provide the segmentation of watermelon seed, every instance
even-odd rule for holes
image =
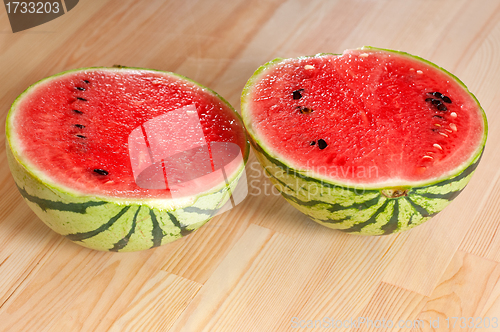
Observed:
[[[457,130],[457,128],[455,124],[454,123],[450,123],[450,125],[449,125],[452,130],[456,132]]]
[[[75,124],[74,126],[80,129],[81,129],[85,128],[85,126],[80,124]]]
[[[447,107],[443,104],[441,100],[432,98],[426,98],[425,101],[427,102],[431,102],[432,104],[432,105],[436,106],[439,111],[447,111]],[[437,94],[442,95],[438,92],[433,92],[435,93],[428,93],[431,94]]]
[[[433,125],[440,127],[441,127],[441,125],[437,123],[436,123]]]
[[[455,112],[451,112],[450,115],[450,117],[455,118],[457,117],[457,114]]]
[[[452,133],[453,131],[449,129],[446,129],[445,127],[445,131],[449,132],[447,133]]]
[[[311,146],[315,145],[316,142],[315,141],[311,141],[310,144]]]
[[[293,92],[293,99],[296,100],[301,98],[302,96],[301,91],[304,91],[304,89],[299,89],[294,91]]]
[[[85,80],[83,80],[84,83],[89,84],[90,82],[91,81]]]
[[[444,150],[443,149],[439,144],[433,144],[433,148],[434,147],[440,150]]]
[[[299,108],[300,113],[304,114],[308,114],[313,112],[313,109],[303,106],[297,106],[298,110]]]
[[[73,111],[79,114],[83,114],[83,112],[75,109],[73,109]]]
[[[101,169],[94,169],[93,171],[98,174],[101,175],[108,175],[109,173],[108,171]]]
[[[86,136],[78,134],[76,136],[80,138],[84,138],[85,140]]]
[[[315,69],[315,67],[311,65],[306,65],[305,64],[304,69],[309,70]]]
[[[441,99],[443,98],[443,95],[439,92],[431,92],[427,93]]]
[[[432,95],[440,99],[446,103],[452,103],[451,99],[443,94],[439,92],[430,92],[427,94]]]
[[[321,150],[325,149],[328,145],[323,139],[319,139],[318,142],[318,146]]]
[[[86,99],[79,97],[77,97],[77,99],[83,101],[88,101]]]
[[[424,159],[433,159],[433,157],[428,155],[425,155],[421,158]]]
[[[448,137],[448,135],[442,132],[439,132],[439,134],[445,137]]]
[[[445,120],[443,119],[445,118],[439,115],[434,115],[433,118],[437,118],[441,120]]]
[[[445,111],[447,111],[447,107],[443,104],[439,104],[437,107],[439,111],[447,112]]]
[[[364,58],[369,56],[369,54],[367,53],[363,53],[359,55],[359,57]]]
[[[81,87],[76,87],[77,90],[81,91],[85,91],[85,88]]]
[[[418,73],[416,74],[423,74],[423,72],[424,71],[420,70],[415,71]]]

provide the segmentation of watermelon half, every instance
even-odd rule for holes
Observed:
[[[248,81],[242,94],[242,117],[259,161],[275,186],[289,203],[322,225],[351,233],[370,235],[390,234],[412,228],[426,221],[446,207],[466,186],[479,162],[487,138],[487,122],[485,114],[477,100],[460,80],[445,70],[421,58],[397,51],[365,47],[346,51],[342,55],[326,54],[290,59],[278,58],[260,67]]]
[[[67,71],[45,79],[31,86],[16,99],[9,112],[6,125],[7,153],[10,168],[20,192],[33,211],[53,230],[84,246],[99,250],[122,251],[135,251],[159,246],[177,239],[198,228],[223,209],[244,170],[249,151],[249,146],[241,119],[234,109],[223,99],[213,91],[177,74],[136,68],[90,68]]]

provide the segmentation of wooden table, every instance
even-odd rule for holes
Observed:
[[[176,71],[216,90],[238,109],[239,95],[246,81],[258,66],[273,58],[336,52],[365,45],[403,50],[426,58],[453,72],[465,82],[481,102],[489,118],[489,139],[483,159],[468,187],[448,208],[426,224],[406,233],[380,237],[351,236],[319,226],[295,210],[274,191],[251,154],[247,171],[251,195],[236,208],[210,221],[205,227],[183,239],[153,250],[134,253],[95,252],[79,246],[54,233],[34,215],[18,193],[6,163],[4,126],[0,130],[0,331],[270,331],[325,330],[338,320],[366,318],[358,330],[381,331],[392,321],[396,331],[400,322],[408,325],[422,319],[424,332],[439,320],[439,331],[448,329],[456,317],[486,317],[500,325],[500,141],[500,91],[500,2],[496,0],[334,1],[309,0],[121,1],[82,0],[73,10],[55,20],[23,32],[12,34],[4,8],[0,8],[0,111],[4,122],[10,104],[28,85],[44,77],[72,68],[117,64]],[[463,330],[458,320],[454,330]],[[477,331],[498,330],[483,328]]]

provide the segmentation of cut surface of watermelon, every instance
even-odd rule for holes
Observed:
[[[142,68],[90,68],[73,70],[50,77],[34,84],[16,99],[8,113],[6,127],[7,159],[17,187],[29,206],[41,220],[56,232],[83,246],[103,251],[136,251],[156,247],[176,240],[199,228],[214,216],[231,208],[236,203],[235,193],[240,203],[247,191],[237,191],[238,180],[244,178],[249,146],[241,119],[234,109],[215,92],[177,74],[143,69]]]
[[[237,144],[245,154],[245,136],[235,112],[214,93],[176,75],[150,71],[121,68],[117,69],[106,69],[102,68],[74,71],[37,84],[36,89],[29,90],[14,104],[9,123],[14,130],[10,130],[12,149],[36,172],[48,181],[81,194],[127,198],[143,198],[166,197],[171,195],[168,184],[157,190],[141,187],[136,183],[131,162],[131,152],[129,148],[129,137],[134,129],[142,129],[149,138],[153,150],[153,137],[160,137],[156,143],[164,152],[175,149],[188,150],[193,146],[194,139],[179,142],[161,141],[162,135],[178,128],[186,131],[186,127],[181,127],[179,123],[164,121],[146,133],[144,123],[190,105],[195,111],[195,121],[199,121],[200,129],[206,142],[228,142]],[[185,156],[185,162],[195,164],[200,160],[198,155]],[[184,137],[192,137],[189,127]]]
[[[368,48],[349,50],[340,55],[326,54],[294,59],[278,59],[262,67],[249,82],[242,98],[245,121],[250,134],[272,155],[292,167],[328,181],[355,186],[361,185],[368,188],[407,186],[430,183],[446,178],[463,169],[482,149],[485,140],[486,124],[483,112],[477,101],[455,77],[430,63],[406,54]]]

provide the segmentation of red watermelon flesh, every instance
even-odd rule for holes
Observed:
[[[202,176],[214,170],[213,158],[210,149],[214,142],[233,144],[239,147],[242,154],[246,153],[246,140],[241,121],[230,107],[211,91],[176,75],[152,71],[127,69],[88,69],[51,78],[25,96],[19,105],[14,122],[17,132],[16,143],[27,160],[54,182],[83,194],[120,197],[124,198],[171,197],[168,181],[164,181],[164,186],[154,189],[138,185],[134,176],[128,142],[131,132],[147,123],[154,123],[155,119],[174,111],[188,107],[195,110],[204,137],[205,147],[209,154],[209,168]],[[178,160],[192,165],[202,164],[199,153],[186,153]],[[167,141],[161,149],[166,151],[181,143]],[[209,175],[202,180],[206,182],[220,181],[218,177]],[[189,151],[193,142],[187,140],[183,149]],[[158,125],[173,126],[177,124],[167,122]],[[192,194],[199,194],[193,187]],[[236,161],[233,170],[239,167]],[[186,138],[191,133],[185,132]],[[170,168],[180,167],[175,165]]]
[[[433,65],[402,54],[365,49],[345,51],[342,55],[324,55],[285,60],[265,68],[247,102],[254,129],[264,146],[276,156],[294,168],[312,171],[321,177],[331,179],[341,183],[384,185],[407,185],[411,183],[423,183],[444,178],[469,160],[481,146],[485,125],[478,103],[455,78]]]

